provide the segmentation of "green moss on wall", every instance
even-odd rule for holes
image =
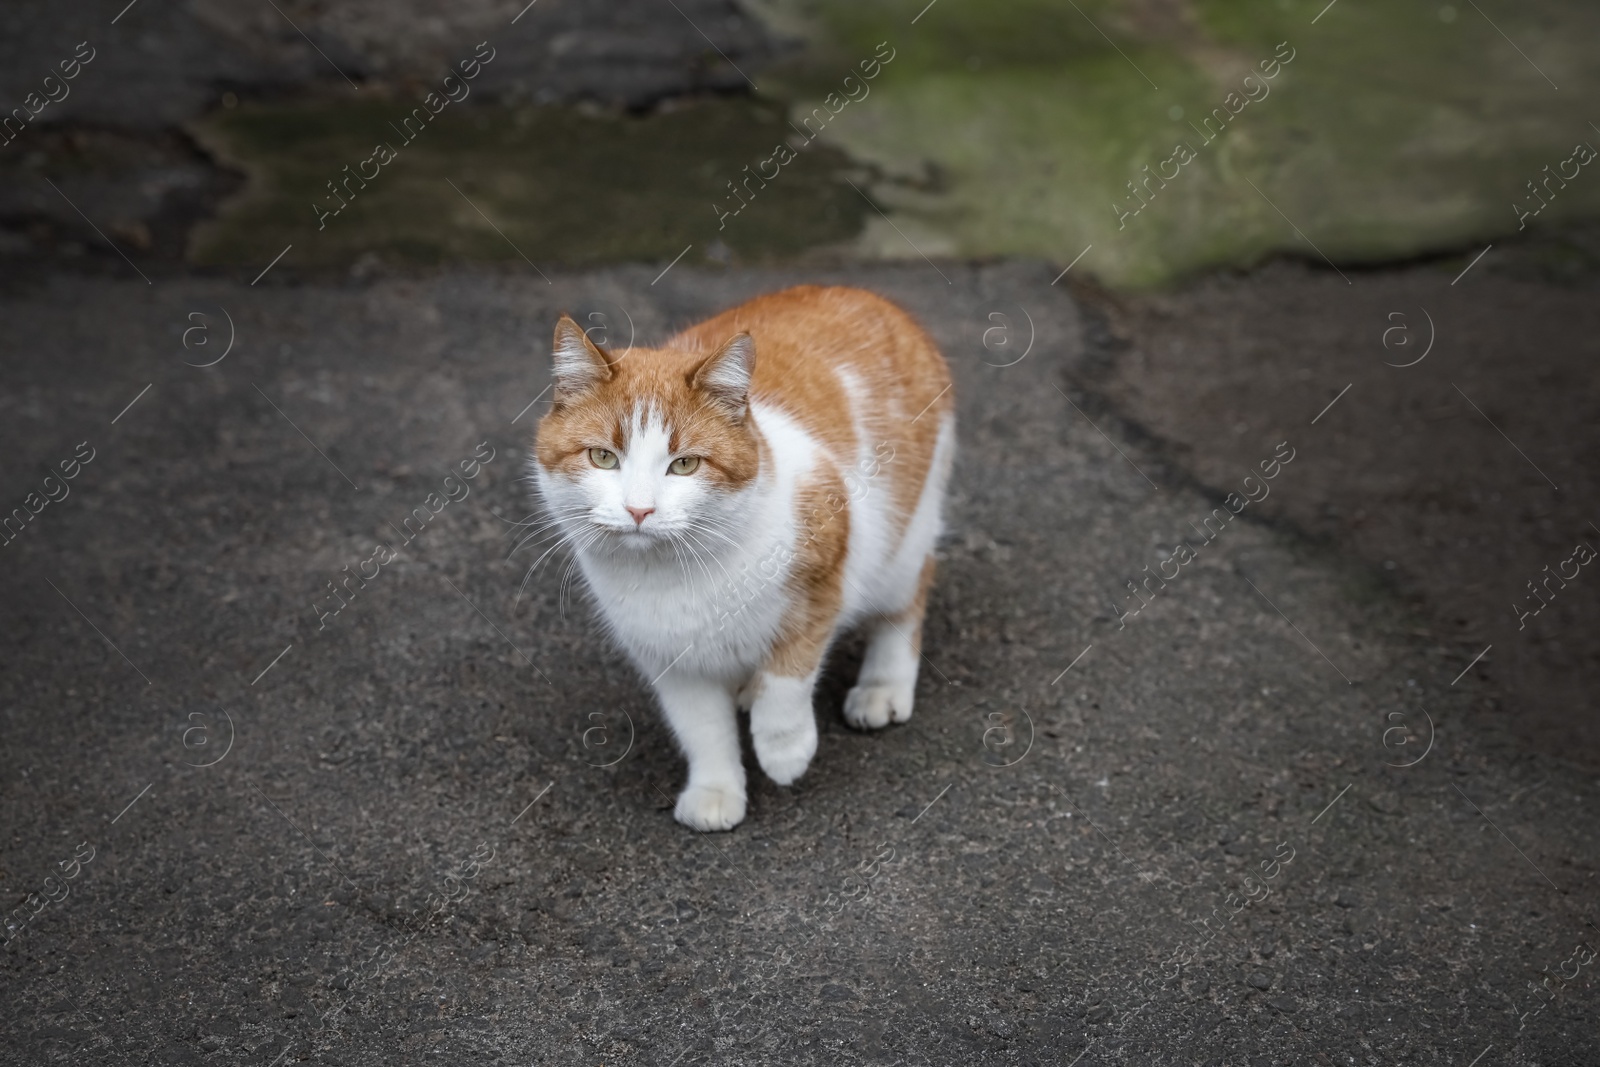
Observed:
[[[904,233],[870,218],[859,247],[872,255],[913,256],[917,248],[957,255],[1036,254],[1064,263],[1092,244],[1081,265],[1114,285],[1150,285],[1211,266],[1245,264],[1279,251],[1348,263],[1411,256],[1502,236],[1519,228],[1513,201],[1535,206],[1524,184],[1567,157],[1580,139],[1600,143],[1585,107],[1600,86],[1600,57],[1584,43],[1600,39],[1600,10],[1576,4],[1537,3],[1497,12],[1497,28],[1469,5],[1339,3],[1327,10],[1326,0],[1042,5],[1035,0],[965,4],[942,0],[911,23],[924,4],[861,5],[824,1],[768,8],[781,25],[815,35],[814,48],[786,76],[806,113],[850,64],[886,39],[897,52],[864,99],[845,108],[821,138],[879,169],[874,191]],[[1592,217],[1600,208],[1600,176],[1583,173],[1533,223]],[[1283,41],[1295,57],[1242,108],[1244,81]],[[1171,180],[1129,190],[1171,157],[1178,143],[1196,152]],[[1216,108],[1227,121],[1196,129]]]

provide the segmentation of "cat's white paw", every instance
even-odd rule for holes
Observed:
[[[806,716],[791,728],[778,732],[752,730],[752,742],[761,767],[771,780],[781,786],[790,785],[804,774],[817,749],[818,736],[814,718],[808,706]]]
[[[848,692],[843,709],[846,722],[857,729],[880,729],[892,722],[903,722],[909,719],[912,711],[914,682],[885,682],[874,684],[859,684]]]
[[[752,681],[753,700],[750,723],[752,742],[761,767],[771,780],[782,787],[791,784],[804,773],[817,749],[818,738],[812,701],[815,673],[802,677],[779,676],[761,672]]]
[[[744,819],[746,812],[746,794],[742,787],[734,785],[701,785],[689,785],[679,796],[675,809],[676,820],[696,830],[705,832],[730,830]]]

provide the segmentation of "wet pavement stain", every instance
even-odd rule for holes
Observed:
[[[684,261],[723,260],[754,261],[791,256],[853,238],[868,207],[841,177],[850,164],[838,150],[819,143],[788,150],[797,157],[771,182],[750,181],[751,170],[796,136],[777,104],[738,98],[707,98],[677,103],[644,115],[555,107],[483,105],[447,109],[427,123],[404,124],[412,103],[392,99],[247,105],[214,113],[192,126],[193,135],[219,158],[248,175],[243,192],[193,235],[190,258],[205,265],[261,264],[292,242],[296,267],[337,267],[372,255],[385,262],[427,265],[456,260],[559,265],[671,260],[689,249]],[[747,205],[735,218],[722,217],[729,203]]]

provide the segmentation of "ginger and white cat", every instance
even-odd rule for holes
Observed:
[[[832,639],[851,626],[864,623],[868,644],[860,674],[844,705],[845,719],[860,729],[909,719],[918,671],[922,621],[955,441],[951,376],[934,343],[904,311],[879,296],[854,288],[803,286],[756,298],[672,337],[660,348],[608,353],[565,315],[554,329],[553,407],[538,425],[533,472],[543,503],[567,540],[608,628],[651,684],[690,767],[675,817],[697,831],[728,830],[746,815],[746,793],[736,708],[748,708],[754,751],[765,774],[782,786],[801,777],[817,749],[812,693]]]

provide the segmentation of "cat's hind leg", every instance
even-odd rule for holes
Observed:
[[[750,725],[753,746],[763,771],[778,785],[789,785],[803,774],[817,750],[818,736],[813,707],[814,688],[841,609],[844,560],[848,542],[848,514],[817,507],[810,514],[823,516],[809,520],[789,586],[793,597],[783,636],[777,641],[764,664],[746,688],[750,701]],[[821,499],[827,494],[842,496],[843,485],[836,475],[810,488],[811,499]]]
[[[919,666],[924,613],[935,570],[933,550],[939,536],[945,488],[951,472],[955,443],[954,418],[946,413],[938,429],[933,454],[915,511],[908,522],[905,537],[888,569],[888,587],[876,590],[876,615],[865,620],[867,648],[856,684],[847,695],[843,711],[847,722],[858,729],[878,729],[910,718]]]
[[[899,612],[877,616],[866,623],[867,641],[866,653],[855,685],[846,696],[844,713],[847,723],[859,729],[879,729],[893,722],[903,722],[910,719],[919,666],[922,626],[928,592],[933,580],[935,561],[930,553],[917,576],[916,589],[907,606]]]

